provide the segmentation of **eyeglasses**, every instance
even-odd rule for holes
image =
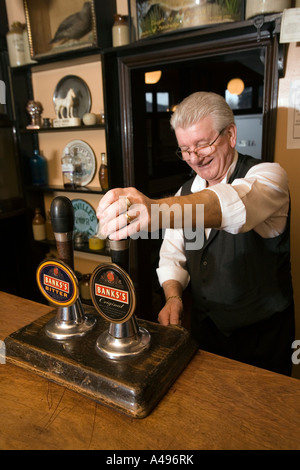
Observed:
[[[177,149],[175,153],[180,159],[185,161],[189,161],[190,159],[191,154],[193,153],[198,157],[205,157],[210,155],[212,151],[212,147],[216,142],[220,136],[224,131],[226,128],[225,126],[219,133],[215,139],[211,142],[207,144],[198,147],[193,150],[182,150],[179,146]]]

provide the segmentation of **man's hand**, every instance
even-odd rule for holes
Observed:
[[[163,325],[180,325],[183,314],[182,290],[182,286],[180,282],[176,280],[172,280],[165,281],[162,286],[163,288],[166,300],[165,306],[163,307],[158,316],[158,321]]]
[[[151,202],[156,203],[134,188],[119,188],[108,191],[99,203],[97,210],[97,216],[99,220],[100,234],[104,237],[108,237],[113,240],[118,240],[127,238],[139,232],[143,231],[147,232],[150,228],[151,216]]]
[[[166,326],[171,325],[181,325],[181,321],[183,314],[183,305],[181,300],[177,298],[170,298],[172,299],[168,300],[163,308],[160,312],[158,316],[158,320],[161,324]]]

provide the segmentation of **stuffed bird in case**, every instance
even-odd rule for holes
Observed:
[[[92,27],[92,20],[91,3],[87,0],[80,11],[69,16],[62,21],[57,30],[54,37],[49,43],[56,43],[60,41],[65,42],[73,39],[78,40],[91,31]]]

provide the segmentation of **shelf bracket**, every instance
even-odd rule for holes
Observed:
[[[260,42],[261,36],[261,29],[264,23],[264,16],[262,15],[258,15],[260,16],[255,17],[254,21],[254,25],[257,30],[257,42]]]

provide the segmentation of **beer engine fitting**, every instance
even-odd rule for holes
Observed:
[[[60,196],[53,199],[50,210],[51,221],[56,243],[59,259],[66,263],[72,270],[74,268],[73,245],[74,214],[74,210],[71,202],[66,196]]]
[[[129,239],[122,240],[109,240],[111,256],[113,264],[104,266],[99,266],[94,272],[91,279],[91,295],[95,307],[104,318],[110,322],[108,330],[101,334],[98,338],[96,344],[96,351],[102,356],[111,359],[120,359],[134,357],[144,352],[150,347],[151,337],[148,331],[144,328],[139,327],[134,312],[136,304],[136,296],[133,284],[128,274],[129,268]],[[110,299],[106,298],[111,295]]]
[[[56,317],[51,320],[45,327],[46,334],[53,339],[60,340],[68,340],[72,338],[80,337],[84,335],[93,328],[96,322],[96,318],[92,315],[86,315],[79,297],[79,290],[77,278],[73,270],[74,266],[73,245],[74,210],[71,201],[66,197],[60,196],[55,198],[52,202],[50,210],[51,219],[59,258],[62,262],[45,262],[40,269],[40,274],[38,277],[39,286],[42,286],[42,277],[47,281],[46,291],[41,290],[47,298],[48,292],[55,289],[62,295],[51,299],[58,307]],[[71,300],[67,299],[70,293],[72,293]]]

